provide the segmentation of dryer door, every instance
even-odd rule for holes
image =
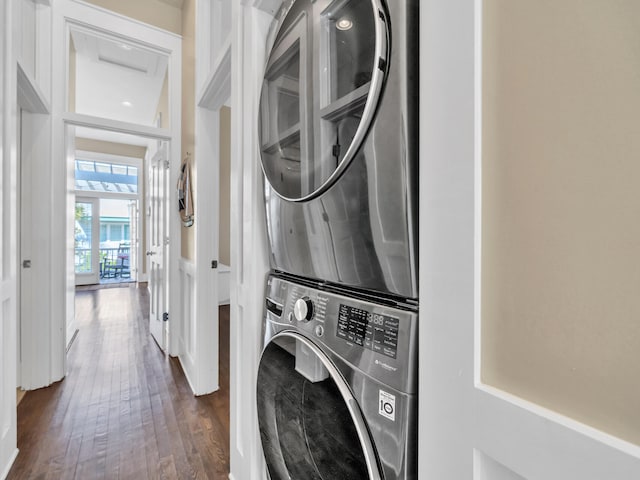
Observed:
[[[258,418],[263,448],[270,480],[324,480],[339,479],[343,480],[382,479],[376,453],[365,421],[348,385],[332,363],[317,346],[301,335],[293,332],[282,332],[274,337],[264,350],[259,367],[257,385]],[[302,351],[306,357],[301,364]]]
[[[347,167],[358,151],[367,134],[379,102],[387,67],[389,32],[385,10],[380,0],[293,0],[281,13],[274,45],[267,63],[260,100],[260,146],[263,169],[268,181],[276,192],[285,199],[296,201],[308,200],[326,191]]]

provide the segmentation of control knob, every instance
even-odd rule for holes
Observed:
[[[308,297],[304,297],[297,300],[294,305],[294,312],[295,318],[299,321],[308,321],[312,318],[313,314],[313,303]]]

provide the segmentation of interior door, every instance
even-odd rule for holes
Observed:
[[[99,248],[100,215],[99,210],[99,198],[77,197],[75,204],[75,225],[74,230],[75,244],[74,259],[76,278],[76,285],[98,284],[100,282],[101,262]]]
[[[168,223],[167,210],[167,201],[166,196],[168,192],[167,182],[168,177],[166,145],[162,146],[149,163],[148,172],[149,206],[149,216],[148,220],[149,228],[147,258],[147,270],[149,275],[150,307],[149,315],[150,323],[150,332],[160,347],[165,351],[167,344],[167,333],[165,317],[167,310],[166,244]]]

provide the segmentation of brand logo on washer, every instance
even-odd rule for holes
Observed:
[[[375,364],[380,366],[385,369],[393,372],[397,371],[397,368],[390,365],[384,362],[382,362],[377,359],[375,360]]]
[[[379,415],[380,415],[392,421],[395,421],[395,404],[396,400],[394,395],[379,389]]]

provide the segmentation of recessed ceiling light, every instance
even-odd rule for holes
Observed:
[[[123,101],[122,104],[123,106],[128,107],[132,107],[132,103],[128,101]]]
[[[353,26],[353,22],[348,18],[347,17],[343,17],[336,21],[336,27],[338,30],[345,31],[351,29]]]

